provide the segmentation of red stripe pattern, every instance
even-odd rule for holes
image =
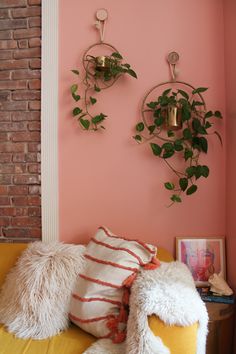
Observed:
[[[156,253],[156,247],[149,245],[137,240],[129,240],[125,238],[114,235],[106,228],[100,227],[95,235],[88,244],[86,251],[86,266],[82,274],[79,274],[76,286],[71,299],[70,320],[86,331],[100,338],[110,338],[116,343],[124,340],[126,333],[126,324],[128,316],[128,307],[130,288],[142,266],[148,269],[154,269],[159,263],[154,261],[154,256]]]

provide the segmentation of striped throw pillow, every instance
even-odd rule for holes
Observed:
[[[78,276],[76,286],[72,295],[70,310],[70,320],[81,328],[99,338],[110,338],[116,343],[122,342],[125,338],[126,334],[126,324],[128,316],[128,308],[130,287],[142,266],[148,269],[154,269],[160,264],[155,256],[157,249],[153,246],[137,240],[130,240],[114,235],[106,228],[100,227],[95,235],[88,244],[85,254],[86,262],[86,266],[82,273]]]

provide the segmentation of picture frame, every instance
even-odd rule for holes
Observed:
[[[208,280],[211,275],[215,273],[221,273],[222,277],[226,280],[226,272],[225,249],[225,237],[176,237],[176,259],[186,264],[191,272],[195,282],[196,286],[209,286]]]

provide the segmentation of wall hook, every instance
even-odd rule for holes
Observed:
[[[101,43],[104,42],[105,33],[105,29],[106,21],[108,17],[108,11],[106,9],[102,8],[96,11],[96,15],[97,21],[95,22],[95,26],[98,30],[100,35],[100,41]]]
[[[167,61],[168,61],[170,67],[171,77],[171,81],[175,82],[176,81],[177,73],[176,67],[175,67],[179,60],[179,55],[178,53],[173,51],[174,52],[170,52],[167,57]]]

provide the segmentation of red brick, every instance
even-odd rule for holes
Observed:
[[[29,231],[29,237],[36,238],[40,238],[41,236],[41,229],[37,228],[38,229],[32,228],[30,228]]]
[[[40,165],[38,164],[30,164],[28,167],[28,172],[33,174],[38,173],[40,173]]]
[[[20,39],[22,40],[18,40],[18,46],[21,50],[22,49],[28,48],[28,40],[26,39]]]
[[[27,1],[25,0],[1,0],[0,4],[0,8],[4,8],[17,7],[25,6],[27,5]]]
[[[33,18],[29,18],[28,21],[29,27],[41,27],[41,18],[39,17],[31,17]]]
[[[26,110],[28,106],[28,102],[22,101],[15,101],[11,102],[4,102],[0,103],[0,110],[5,111],[24,111]]]
[[[1,153],[14,152],[24,152],[25,148],[25,144],[23,143],[14,143],[8,142],[10,143],[0,143],[0,151]]]
[[[12,133],[12,141],[17,142],[21,142],[36,141],[40,141],[40,133],[38,132],[14,132],[16,133]]]
[[[4,174],[0,175],[0,185],[10,185],[12,182],[12,175],[2,175]]]
[[[7,81],[0,81],[0,90],[7,89],[11,89],[9,90],[16,89],[20,90],[22,89],[26,89],[27,87],[27,81],[25,80],[9,80]]]
[[[15,100],[39,100],[41,97],[40,91],[36,91],[30,90],[25,91],[21,90],[23,91],[14,91],[12,94],[12,99]]]
[[[12,61],[5,60],[0,62],[0,70],[4,70],[19,69],[27,69],[28,67],[28,60],[24,59],[22,60],[10,60]]]
[[[12,121],[36,121],[40,120],[40,112],[36,111],[33,111],[29,112],[13,112],[12,115]],[[1,117],[0,115],[0,119],[1,121]],[[0,113],[1,115],[1,111]]]
[[[40,152],[41,150],[41,145],[37,143],[29,143],[28,146],[28,151],[31,152]]]
[[[10,121],[10,113],[8,112],[0,112],[0,122],[5,121]]]
[[[41,77],[41,73],[40,70],[17,70],[12,72],[12,79],[37,79]]]
[[[12,219],[12,226],[21,227],[36,226],[40,226],[41,224],[41,222],[39,218],[37,217],[16,217]]]
[[[7,9],[1,9],[0,12],[0,19],[4,19],[9,18],[9,10]]]
[[[31,7],[29,8],[20,8],[11,10],[12,17],[15,18],[24,18],[40,16],[41,14],[41,7]]]
[[[34,217],[39,216],[37,217],[41,216],[41,208],[39,207],[29,207],[28,210],[28,215],[31,216],[36,216]]]
[[[30,131],[40,131],[41,129],[41,125],[39,121],[34,121],[36,122],[30,122],[28,125],[29,132]]]
[[[0,102],[7,101],[10,99],[10,91],[0,91]]]
[[[28,5],[40,5],[41,4],[41,0],[28,0]]]
[[[14,172],[15,174],[19,174],[26,173],[27,171],[27,166],[23,164],[19,164],[19,165],[14,164]]]
[[[3,227],[9,226],[9,218],[5,217],[0,217],[0,226],[5,226]]]
[[[40,183],[39,176],[31,175],[17,175],[13,177],[13,182],[14,184],[31,185],[38,184]]]
[[[12,197],[12,204],[15,206],[27,206],[28,204],[28,197],[26,196],[15,196],[17,197]]]
[[[37,58],[41,57],[41,48],[31,48],[27,49],[15,50],[13,56],[16,59],[33,58]]]
[[[11,207],[1,207],[0,210],[0,216],[15,216],[16,214],[15,208]]]
[[[12,164],[1,164],[0,167],[0,174],[13,174],[15,171],[14,165]]]
[[[13,52],[10,50],[3,50],[5,51],[0,51],[0,59],[3,60],[11,60],[13,57]]]
[[[0,131],[0,142],[5,142],[9,141],[9,138],[8,133],[1,133]]]
[[[0,195],[7,195],[8,194],[8,190],[7,186],[0,186]]]
[[[17,48],[17,41],[13,40],[0,40],[0,50],[13,49]]]
[[[34,89],[36,90],[41,88],[41,80],[39,79],[33,79],[35,80],[30,80],[29,83],[29,87],[30,89]]]
[[[0,31],[0,39],[2,40],[7,39],[11,39],[12,37],[12,31],[8,30],[10,31],[3,30],[5,31]]]
[[[41,67],[41,60],[39,59],[32,59],[31,61],[30,59],[30,63],[29,65],[31,69],[40,69]]]
[[[41,101],[33,101],[29,102],[29,109],[32,110],[41,110]]]
[[[12,154],[6,153],[0,153],[0,163],[7,163],[11,162],[12,158]]]
[[[7,196],[0,196],[0,203],[1,207],[3,205],[10,205],[10,198]]]
[[[5,123],[0,123],[0,131],[5,131],[7,132],[14,131],[18,132],[19,130],[21,131],[25,131],[27,128],[27,124],[24,122],[19,122],[15,123],[17,122],[12,123],[12,122],[10,123],[6,122],[8,123],[3,122]]]
[[[17,163],[22,162],[26,162],[26,154],[22,153],[15,153],[17,154],[13,154],[12,161],[15,162],[19,162]]]
[[[33,186],[29,186],[29,194],[34,195],[40,195],[41,193],[41,186],[35,185]]]
[[[19,185],[15,186],[10,186],[8,187],[9,195],[13,196],[14,195],[27,195],[28,193],[28,186],[22,185]]]
[[[23,29],[15,30],[14,33],[14,39],[21,39],[39,37],[41,36],[41,29],[39,28],[32,28],[28,29]]]
[[[39,38],[33,38],[29,39],[29,47],[32,48],[37,47],[41,47],[41,39]]]
[[[5,80],[10,79],[10,76],[11,72],[9,71],[0,71],[0,80]]]
[[[1,30],[12,29],[20,29],[27,28],[27,20],[25,19],[3,19],[5,20],[0,20],[0,26]]]
[[[29,196],[28,199],[28,205],[33,206],[40,206],[41,204],[41,198],[38,196]]]
[[[30,230],[21,228],[19,229],[15,228],[5,229],[3,227],[3,235],[6,237],[21,238],[25,238],[29,236],[29,231]]]
[[[38,161],[37,158],[37,153],[27,153],[25,159],[26,157],[26,161],[29,162],[37,162]]]

